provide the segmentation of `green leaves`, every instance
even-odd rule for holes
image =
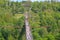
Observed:
[[[60,25],[59,24],[60,24],[60,11],[59,10],[60,10],[60,8],[59,5],[60,3],[58,2],[54,4],[54,3],[48,3],[48,2],[40,2],[40,3],[39,2],[34,2],[32,3],[32,9],[31,9],[32,12],[31,12],[31,19],[30,19],[30,24],[31,24],[32,29],[33,30],[32,33],[33,33],[34,40],[56,40],[55,37],[57,37],[57,36],[55,36],[55,34],[59,33]],[[53,33],[54,35],[52,35]],[[36,23],[39,22],[39,23]],[[52,33],[50,34],[50,33]],[[55,5],[56,4],[56,5]],[[38,15],[38,16],[37,15]],[[39,21],[38,21],[39,20]],[[36,27],[37,26],[37,27]],[[39,27],[38,26],[39,26]],[[40,29],[39,29],[40,28]]]
[[[51,3],[44,1],[46,2],[31,2],[31,8],[28,20],[29,20],[30,27],[32,28],[32,32],[34,40],[60,40],[60,2],[58,2],[54,4],[55,3]],[[24,37],[25,37],[25,33],[24,32],[25,28],[23,28],[24,26],[24,18],[23,13],[25,12],[24,8],[21,4],[21,2],[11,2],[11,5],[9,2],[9,5],[7,1],[10,1],[8,0],[0,0],[0,6],[1,4],[0,9],[0,28],[1,26],[0,31],[0,40],[22,40],[20,39],[25,40]],[[7,5],[8,5],[8,6],[7,7]],[[17,15],[16,16],[16,14],[17,14]],[[21,14],[23,15],[20,15]],[[21,36],[22,36],[22,37],[21,38]]]

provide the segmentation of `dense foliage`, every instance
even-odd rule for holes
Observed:
[[[47,2],[34,2],[32,3],[31,14],[32,16],[30,20],[31,25],[32,29],[32,32],[34,40],[60,40],[60,24],[59,26],[60,22],[60,5],[59,7],[60,3],[60,2],[51,2],[53,3]]]
[[[20,38],[24,37],[23,36],[21,36],[25,33],[21,31],[24,31],[24,18],[23,14],[21,14],[23,11],[23,7],[19,7],[21,6],[21,3],[13,2],[11,2],[11,5],[9,2],[5,2],[2,0],[1,0],[0,4],[1,2],[0,7],[0,40],[22,40]],[[21,33],[22,35],[20,35]],[[17,4],[18,4],[18,5],[17,6]],[[15,8],[14,9],[14,7],[15,7]]]
[[[52,2],[47,1],[43,2],[39,2],[35,1],[37,2],[31,2],[31,10],[29,10],[30,14],[29,12],[29,22],[30,24],[33,37],[34,40],[60,40],[60,2],[54,2],[56,1]],[[25,12],[24,8],[21,4],[21,2],[15,2],[11,1],[13,2],[8,2],[8,0],[5,1],[1,0],[0,3],[0,40],[25,40],[25,32],[24,21],[24,17],[23,13]]]

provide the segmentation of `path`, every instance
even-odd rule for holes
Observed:
[[[28,13],[27,12],[24,14],[25,18],[25,22],[26,32],[26,40],[33,40],[30,28],[28,20]]]

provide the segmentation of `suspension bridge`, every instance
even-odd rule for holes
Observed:
[[[26,40],[33,40],[32,34],[31,31],[29,24],[28,17],[29,19],[28,15],[29,11],[26,10],[30,10],[30,0],[26,0],[26,3],[22,3],[25,9],[24,15],[25,17],[25,22],[26,34]],[[23,0],[23,1],[24,1],[25,0]]]

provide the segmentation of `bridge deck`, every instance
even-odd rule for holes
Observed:
[[[25,21],[26,33],[26,40],[33,40],[30,28],[28,20],[28,16],[27,11],[24,16],[25,16]]]

